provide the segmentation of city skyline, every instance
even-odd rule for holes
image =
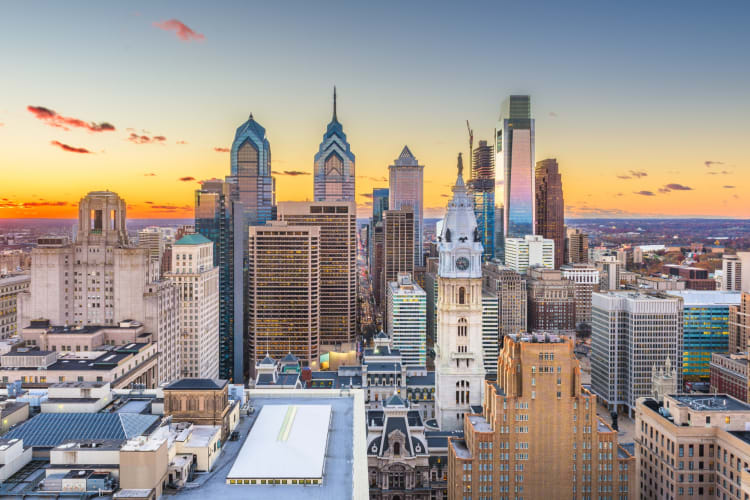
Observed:
[[[268,5],[252,6],[252,14],[268,19],[249,31],[239,21],[251,13],[249,4],[219,11],[201,5],[166,2],[158,5],[48,5],[43,9],[26,9],[22,4],[6,6],[0,36],[5,46],[20,47],[6,55],[15,76],[0,83],[0,145],[3,149],[4,188],[0,201],[0,218],[46,217],[75,218],[78,193],[107,188],[128,199],[131,218],[190,218],[197,181],[227,175],[232,133],[252,113],[265,128],[272,147],[277,200],[313,200],[313,156],[320,142],[320,131],[330,119],[330,90],[338,85],[339,115],[357,158],[356,200],[360,217],[369,213],[372,188],[387,187],[387,166],[406,143],[425,166],[425,218],[441,216],[450,189],[455,151],[468,152],[465,119],[472,122],[477,140],[491,140],[502,100],[511,94],[531,94],[536,128],[535,159],[557,158],[566,184],[566,217],[693,216],[750,217],[750,206],[739,187],[748,182],[748,154],[743,148],[748,107],[747,68],[736,64],[749,37],[742,26],[749,6],[734,2],[708,12],[696,3],[650,6],[648,17],[636,6],[547,6],[536,10],[513,6],[480,5],[483,15],[459,5],[404,5],[395,17],[388,6],[341,5],[341,13],[354,21],[344,32],[359,31],[352,44],[342,47],[335,32],[310,32],[327,14],[303,3],[295,4],[297,16]],[[499,64],[486,65],[487,52],[481,49],[505,39],[511,49]],[[335,47],[350,63],[321,70],[315,60]],[[259,52],[254,64],[237,63],[235,46],[254,43]],[[539,41],[513,42],[532,29],[560,41],[553,47]],[[685,122],[700,127],[701,141],[688,140]],[[512,26],[498,25],[499,14],[515,19]],[[86,30],[71,29],[86,19]],[[403,75],[396,87],[389,79]]]

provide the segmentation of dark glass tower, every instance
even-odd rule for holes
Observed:
[[[370,236],[368,243],[368,255],[369,257],[371,277],[372,277],[373,268],[374,236],[376,224],[383,220],[383,212],[389,209],[389,188],[375,188],[372,192],[373,213],[370,226],[371,227]]]
[[[555,269],[559,269],[564,263],[565,235],[564,214],[564,203],[561,177],[556,159],[546,159],[536,163],[535,180],[536,227],[535,234],[554,240],[554,263]]]
[[[219,377],[238,383],[243,383],[244,340],[243,301],[243,260],[244,250],[243,246],[244,220],[243,208],[240,202],[232,199],[232,183],[216,179],[202,182],[202,188],[196,191],[195,208],[195,230],[214,243],[214,265],[219,267],[220,306],[219,327]]]
[[[471,167],[471,177],[468,184],[474,203],[474,210],[477,221],[477,227],[483,247],[483,261],[491,261],[495,256],[495,174],[494,153],[492,147],[485,141],[479,141],[478,147],[474,149]]]

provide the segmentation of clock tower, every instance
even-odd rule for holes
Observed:
[[[481,406],[483,400],[484,376],[482,337],[482,279],[481,262],[483,249],[477,227],[473,204],[462,177],[462,159],[459,153],[457,180],[452,189],[453,197],[449,203],[440,233],[438,246],[439,252],[437,320],[436,367],[436,400],[437,420],[441,430],[463,429],[463,415],[471,412],[471,406]]]

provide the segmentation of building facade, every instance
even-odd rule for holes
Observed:
[[[581,385],[581,370],[573,351],[573,342],[563,337],[539,335],[527,336],[511,335],[506,340],[498,361],[498,379],[496,383],[487,382],[481,411],[465,416],[463,421],[464,437],[449,437],[448,474],[448,497],[456,499],[507,500],[519,498],[606,498],[637,499],[636,487],[635,458],[617,442],[617,432],[596,416],[596,397]]]
[[[284,221],[272,221],[263,226],[254,226],[249,229],[248,306],[248,367],[254,369],[259,362],[267,357],[279,359],[290,352],[306,366],[317,366],[320,342],[320,229],[316,226],[293,226]]]
[[[750,345],[750,293],[743,292],[740,299],[740,304],[729,308],[729,353],[747,352]]]
[[[529,272],[527,281],[528,303],[528,328],[530,332],[538,331],[553,332],[574,336],[576,323],[576,305],[575,284],[571,281],[562,277],[561,271],[543,268],[531,268]]]
[[[471,413],[471,407],[481,405],[485,372],[484,365],[482,326],[482,247],[470,198],[462,176],[462,161],[459,153],[457,181],[452,189],[453,196],[447,207],[445,218],[439,238],[439,250],[436,365],[436,403],[437,423],[442,431],[461,429],[464,414]]]
[[[245,333],[244,312],[245,295],[244,258],[246,250],[243,246],[244,238],[243,210],[239,201],[232,198],[232,183],[214,179],[203,181],[201,188],[195,192],[195,231],[213,242],[213,265],[219,267],[219,378],[239,383],[243,382],[244,344]]]
[[[278,219],[294,226],[310,226],[319,228],[320,308],[320,344],[332,350],[339,350],[351,345],[355,340],[357,329],[357,286],[356,263],[357,242],[356,229],[356,206],[354,202],[281,202],[278,206]]]
[[[483,264],[483,285],[484,289],[496,295],[498,300],[498,312],[499,316],[498,327],[498,337],[501,343],[506,335],[519,334],[527,331],[527,283],[519,273],[501,264],[494,262]]]
[[[555,256],[555,244],[553,240],[537,235],[527,235],[521,238],[511,238],[509,237],[505,239],[505,265],[511,269],[521,274],[526,274],[529,268],[539,266],[553,269]]]
[[[563,278],[569,280],[574,283],[576,304],[576,325],[583,324],[590,325],[591,321],[591,301],[592,293],[599,291],[600,279],[598,270],[592,266],[584,263],[563,265],[560,269]]]
[[[564,255],[566,234],[564,218],[564,203],[562,183],[556,159],[546,159],[536,163],[535,174],[535,209],[536,217],[534,234],[540,235],[554,241],[554,268],[559,269],[564,262]]]
[[[181,316],[181,378],[219,378],[219,268],[214,265],[213,250],[213,242],[199,234],[187,234],[174,243],[172,255],[172,272],[167,276],[178,285]]]
[[[342,126],[337,117],[336,90],[334,86],[333,103],[333,115],[320,144],[319,149],[314,158],[314,198],[316,202],[335,202],[340,201],[351,202],[355,201],[355,156],[351,150]]]
[[[408,273],[399,273],[397,281],[388,283],[387,296],[386,330],[392,340],[394,348],[399,350],[402,355],[403,363],[409,366],[426,366],[426,295],[424,291],[412,278]]]
[[[735,254],[724,254],[722,258],[722,290],[729,291],[749,291],[750,285],[750,252],[738,252]]]
[[[534,120],[531,116],[531,104],[529,95],[512,95],[503,103],[500,121],[495,132],[496,165],[503,170],[504,192],[504,221],[503,225],[505,238],[522,238],[527,235],[534,234],[535,225],[534,180],[534,145],[535,139]],[[497,257],[504,259],[504,254]]]
[[[472,151],[471,176],[468,186],[472,196],[478,228],[484,251],[483,256],[483,261],[490,261],[495,258],[495,160],[493,148],[485,141],[479,141],[479,146]]]
[[[718,393],[727,394],[743,402],[748,402],[748,364],[749,362],[747,353],[732,354],[724,353],[713,353],[710,365],[710,392],[715,394]]]
[[[483,288],[482,293],[482,325],[483,347],[483,360],[485,372],[488,377],[494,378],[497,374],[497,359],[500,342],[499,331],[498,297],[493,293]]]
[[[673,366],[678,367],[682,364],[683,342],[683,328],[682,299],[663,295],[628,292],[593,293],[592,300],[591,385],[594,393],[603,400],[611,410],[626,409],[632,414],[635,410],[636,399],[652,395],[652,372],[654,365],[662,365],[668,358]],[[678,387],[682,387],[682,371],[677,369]]]
[[[383,213],[383,244],[382,267],[380,273],[380,279],[378,294],[383,301],[386,294],[387,283],[396,281],[399,273],[414,273],[414,233],[415,215],[411,207],[405,207],[398,210],[388,210]]]
[[[19,275],[0,276],[0,339],[6,339],[17,335],[19,331],[18,302],[18,294],[24,292],[28,291],[30,284],[30,276],[27,274],[17,274]]]
[[[374,278],[374,239],[373,237],[376,225],[381,222],[381,234],[382,232],[382,228],[383,212],[389,208],[389,192],[388,188],[376,188],[372,190],[372,208],[373,206],[372,217],[370,223],[370,237],[368,241],[368,261],[371,278]]]
[[[406,145],[399,156],[389,168],[389,207],[390,211],[411,207],[413,214],[413,266],[421,266],[423,261],[423,176],[424,166],[420,164]]]
[[[565,255],[565,263],[588,263],[588,235],[584,233],[578,228],[566,228]]]

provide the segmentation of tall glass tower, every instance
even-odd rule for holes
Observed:
[[[314,197],[315,201],[335,202],[340,201],[355,201],[355,156],[351,151],[342,127],[337,118],[336,91],[334,86],[333,103],[333,115],[319,148],[314,158]]]
[[[256,122],[251,114],[248,120],[237,129],[231,151],[231,176],[236,184],[234,196],[242,203],[244,209],[246,226],[257,225],[263,225],[267,221],[275,219],[275,181],[271,174],[271,158],[270,145],[264,128]]]
[[[483,261],[491,261],[495,256],[495,183],[494,152],[492,146],[485,141],[479,141],[478,147],[474,149],[471,166],[471,177],[468,184],[473,200],[478,232],[484,249],[483,254]]]
[[[400,210],[406,207],[412,207],[414,215],[414,266],[421,266],[423,258],[423,165],[419,165],[417,160],[406,145],[399,156],[389,168],[389,210]]]
[[[370,237],[368,241],[368,252],[371,269],[372,267],[374,237],[375,228],[377,223],[382,222],[383,218],[383,212],[389,209],[389,188],[375,188],[372,192],[373,213],[370,226],[371,228]]]
[[[504,202],[504,238],[522,238],[526,235],[534,234],[535,223],[534,180],[534,120],[531,116],[531,104],[529,95],[511,95],[503,104],[501,119],[496,134],[496,163],[503,170]],[[504,259],[504,244],[498,246],[502,253],[499,258]]]

